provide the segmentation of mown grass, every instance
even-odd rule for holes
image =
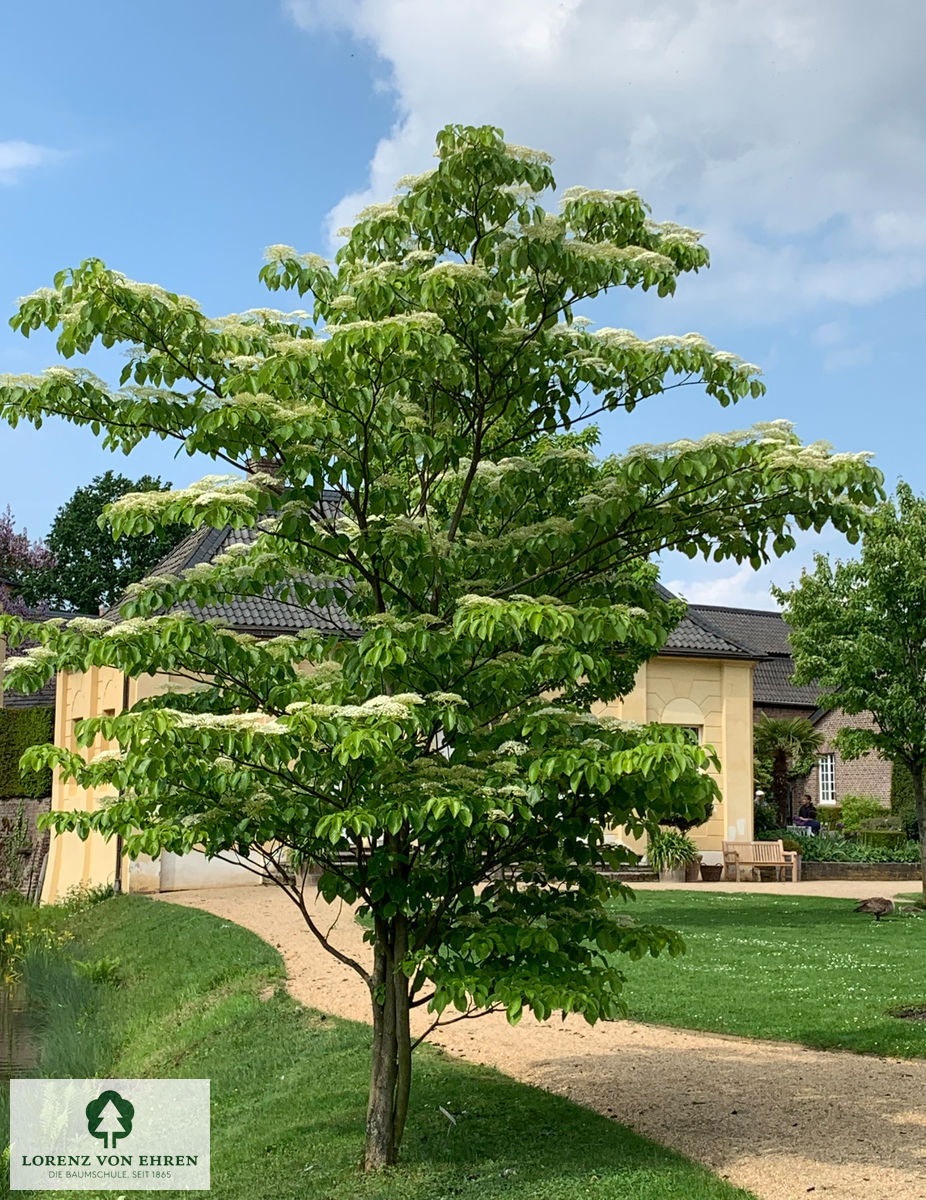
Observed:
[[[509,1200],[746,1200],[749,1195],[667,1150],[598,1115],[485,1068],[461,1065],[426,1049],[417,1057],[412,1109],[401,1167],[367,1178],[360,1170],[370,1039],[369,1028],[304,1009],[284,992],[281,959],[268,945],[241,928],[195,910],[129,897],[106,902],[70,920],[84,958],[119,962],[120,986],[97,982],[92,999],[83,998],[79,1045],[86,1048],[86,1063],[113,1077],[209,1077],[212,1091],[212,1194],[226,1200],[442,1200],[452,1197]],[[54,1051],[57,1026],[76,1022],[66,1003],[46,1013],[43,1036]],[[70,1068],[80,1065],[72,1042],[64,1038]],[[43,1073],[54,1074],[53,1054],[41,1064]],[[79,1193],[112,1200],[117,1193]],[[456,1117],[452,1125],[440,1107]]]
[[[628,965],[626,995],[633,1019],[687,1028],[799,1042],[810,1046],[903,1057],[926,1057],[926,1022],[910,1022],[889,1014],[897,1007],[926,1004],[926,916],[895,915],[876,922],[869,916],[853,913],[853,900],[797,896],[771,896],[745,893],[640,890],[627,910],[640,919],[661,923],[682,932],[688,952],[679,959],[652,959]]]

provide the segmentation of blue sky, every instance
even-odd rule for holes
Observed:
[[[684,279],[672,301],[622,294],[596,308],[594,319],[649,334],[695,330],[763,367],[769,395],[725,411],[694,391],[601,423],[606,451],[787,416],[805,440],[827,439],[843,450],[872,450],[891,488],[899,475],[924,491],[920,384],[914,356],[923,334],[926,245],[926,108],[918,58],[926,30],[926,7],[885,0],[873,39],[869,6],[853,1],[668,0],[652,5],[606,0],[266,0],[49,3],[40,7],[4,4],[0,85],[0,312],[12,314],[17,297],[49,282],[55,270],[95,254],[129,275],[195,296],[208,312],[240,311],[266,299],[256,279],[264,246],[284,241],[304,250],[330,251],[332,232],[370,199],[386,199],[397,176],[429,167],[434,131],[447,120],[499,123],[510,139],[552,151],[560,185],[637,186],[659,217],[703,228],[714,262],[707,275]],[[110,465],[135,475],[152,470],[182,486],[209,468],[155,443],[122,460],[103,453],[89,434],[53,422],[37,432],[0,426],[0,500],[37,536],[75,487]],[[826,535],[756,575],[732,565],[666,560],[663,578],[693,600],[766,606],[768,583],[794,580],[814,546],[843,555],[845,543]],[[0,323],[0,373],[36,372],[55,361],[50,338],[24,340]],[[121,363],[100,355],[90,365],[110,378]]]

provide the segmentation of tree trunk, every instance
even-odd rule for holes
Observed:
[[[923,898],[926,902],[926,797],[924,797],[924,790],[923,767],[919,764],[910,768],[912,779],[919,836]]]
[[[775,802],[779,827],[783,828],[790,823],[791,819],[789,799],[789,782],[788,759],[786,752],[782,750],[778,750],[775,755],[773,766],[773,794]]]
[[[374,965],[372,980],[373,1035],[371,1076],[366,1127],[365,1170],[373,1170],[396,1164],[407,1116],[411,1075],[411,1046],[409,1016],[409,982],[401,968],[407,952],[407,926],[403,917],[388,922],[377,918],[375,924]]]

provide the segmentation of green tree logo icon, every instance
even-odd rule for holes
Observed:
[[[134,1115],[134,1106],[113,1090],[106,1090],[88,1104],[85,1110],[88,1122],[88,1132],[94,1137],[104,1139],[104,1148],[111,1149],[115,1147],[117,1139],[126,1137],[132,1130],[132,1122]]]

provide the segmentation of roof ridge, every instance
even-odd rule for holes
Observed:
[[[785,620],[780,610],[756,609],[730,605],[691,604],[690,607],[712,611],[720,611],[736,613],[747,615],[777,617],[783,621]]]

